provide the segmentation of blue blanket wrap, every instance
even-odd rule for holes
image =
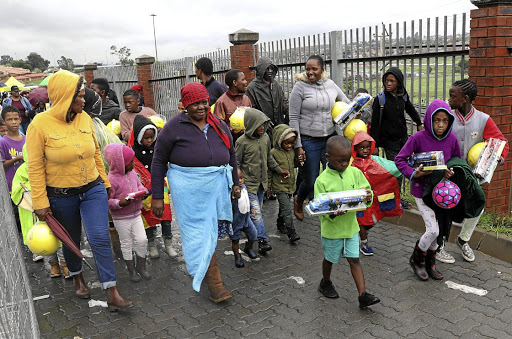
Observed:
[[[230,195],[232,184],[232,168],[229,164],[225,166],[195,167],[184,167],[174,164],[170,164],[167,176],[174,208],[180,230],[183,251],[188,273],[193,277],[193,289],[198,292],[216,248],[218,233],[218,220],[225,220],[232,221],[232,209]]]

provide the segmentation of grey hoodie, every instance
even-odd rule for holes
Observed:
[[[297,81],[293,88],[290,98],[289,111],[290,121],[289,125],[298,131],[299,135],[306,135],[312,137],[327,137],[335,132],[334,124],[332,120],[331,111],[336,101],[343,101],[349,104],[350,100],[347,97],[341,90],[332,80],[328,79],[326,73],[324,72],[321,79],[314,83],[309,82],[305,73],[299,74],[295,77]],[[295,143],[295,148],[302,147],[300,136]]]

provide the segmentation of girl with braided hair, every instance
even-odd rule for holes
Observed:
[[[449,104],[455,115],[452,132],[457,136],[461,150],[461,154],[464,160],[467,160],[469,150],[477,143],[493,138],[508,141],[499,129],[489,115],[477,110],[472,104],[477,95],[477,86],[472,80],[466,79],[454,82],[449,91]],[[473,262],[475,258],[474,254],[468,243],[477,224],[480,218],[481,214],[474,218],[465,219],[460,233],[456,242],[461,249],[463,258],[469,262]],[[454,257],[447,253],[442,245],[438,255],[438,260],[447,263],[451,263],[455,262]],[[509,150],[508,142],[501,156],[500,164],[503,164]]]

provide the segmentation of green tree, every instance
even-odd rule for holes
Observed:
[[[21,60],[15,60],[10,63],[12,67],[21,68],[27,69],[32,71],[33,67],[31,64],[26,61],[19,59]]]
[[[111,51],[111,55],[116,55],[119,59],[120,64],[123,66],[133,65],[134,62],[133,59],[129,59],[129,58],[131,54],[131,50],[125,46],[119,49],[114,45],[112,45],[110,49]]]
[[[38,68],[42,70],[46,70],[48,67],[50,63],[50,61],[46,60],[40,55],[38,53],[32,52],[27,56],[27,62],[31,64],[32,65],[31,70],[35,68]]]
[[[462,67],[464,68],[464,72],[468,72],[469,64],[469,63],[468,59],[464,58],[465,59],[461,59],[457,64],[455,68],[456,72],[461,72]]]
[[[61,56],[61,57],[57,62],[60,68],[71,71],[74,67],[74,63],[72,59],[70,58],[66,58],[65,56]]]
[[[5,65],[6,65],[13,62],[14,60],[11,56],[7,55],[2,55],[0,58],[0,64]]]

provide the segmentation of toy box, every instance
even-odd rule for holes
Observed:
[[[368,105],[370,105],[373,99],[369,94],[364,93],[360,93],[352,100],[344,110],[333,119],[335,127],[337,134],[342,135],[345,128],[356,116],[357,114],[362,112]]]
[[[321,193],[314,199],[307,204],[305,209],[309,216],[315,216],[334,213],[339,209],[347,211],[358,211],[367,209],[365,198],[366,194],[366,190],[362,189],[347,191]]]
[[[478,178],[480,185],[490,183],[491,180],[497,165],[500,160],[502,152],[506,144],[506,141],[501,140],[494,138],[490,138],[486,143],[486,145],[479,158],[473,170],[473,171]]]
[[[445,164],[444,155],[442,151],[432,151],[430,152],[426,152],[422,153],[414,154],[409,157],[408,162],[411,167],[416,168],[423,164],[422,171],[443,170],[448,168]]]

